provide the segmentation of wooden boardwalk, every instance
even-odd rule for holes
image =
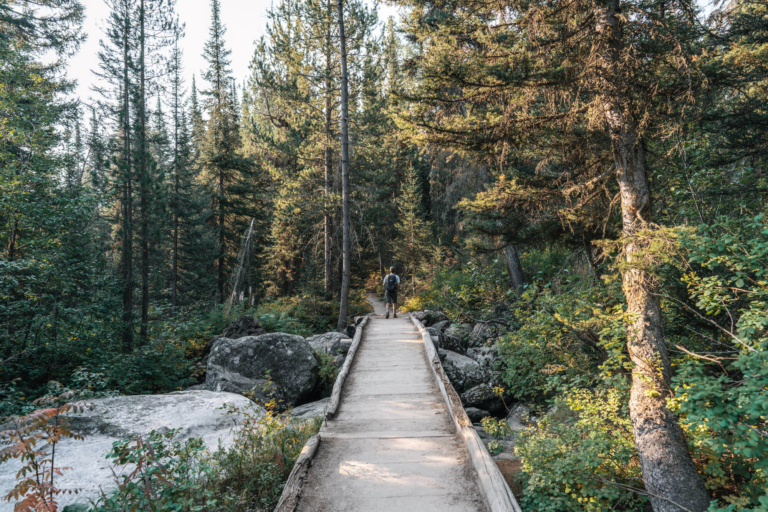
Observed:
[[[322,440],[312,462],[298,505],[298,510],[308,512],[408,512],[488,511],[464,442],[457,434],[449,412],[429,367],[421,335],[408,316],[385,320],[383,303],[374,301],[376,315],[370,319],[344,386],[339,409],[333,420],[328,419],[321,431]]]

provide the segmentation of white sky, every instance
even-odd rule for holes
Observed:
[[[248,67],[253,55],[255,41],[264,34],[267,21],[266,12],[272,4],[272,0],[221,0],[221,16],[227,30],[225,38],[227,47],[232,51],[231,57],[233,73],[239,84],[243,83],[249,74]],[[77,93],[84,102],[90,103],[89,98],[98,99],[99,95],[90,90],[96,79],[92,72],[99,65],[97,54],[108,14],[108,10],[103,0],[81,0],[87,12],[84,31],[89,35],[77,55],[70,60],[68,76],[78,81]],[[191,87],[192,74],[196,74],[198,81],[198,89],[201,85],[200,72],[206,65],[202,57],[203,48],[207,39],[210,22],[210,0],[177,0],[177,10],[181,22],[186,23],[186,36],[182,44],[187,88]],[[391,15],[397,16],[397,8],[379,4],[379,19],[382,23]]]

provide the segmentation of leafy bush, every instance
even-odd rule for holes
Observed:
[[[574,390],[566,394],[558,407],[576,412],[561,420],[560,415],[545,415],[539,425],[520,432],[516,444],[516,454],[522,459],[524,492],[521,503],[524,508],[543,512],[578,511],[600,512],[606,510],[641,511],[647,498],[632,491],[643,492],[641,474],[628,413],[628,388],[624,386],[603,391]]]
[[[118,465],[129,467],[129,472],[121,476],[118,489],[100,499],[93,509],[100,512],[121,512],[129,510],[156,511],[164,510],[185,511],[222,511],[231,512],[272,511],[282,492],[282,487],[306,441],[319,431],[320,421],[296,423],[269,413],[265,417],[255,411],[246,411],[242,429],[236,431],[234,445],[228,449],[220,448],[212,453],[205,449],[201,439],[192,439],[182,442],[173,440],[174,431],[163,433],[152,432],[146,439],[128,440],[116,443],[109,457]]]

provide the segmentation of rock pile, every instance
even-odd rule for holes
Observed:
[[[501,384],[501,360],[496,344],[496,339],[502,330],[498,324],[483,323],[451,325],[451,321],[445,313],[437,311],[425,311],[415,314],[416,318],[421,321],[429,333],[438,351],[444,370],[455,390],[459,393],[468,415],[473,422],[479,422],[482,418],[492,414],[499,415],[505,412],[504,401],[494,393],[494,386]]]

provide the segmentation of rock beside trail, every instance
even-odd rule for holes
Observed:
[[[435,330],[439,332],[443,331],[450,326],[450,320],[444,320],[439,322],[438,322],[431,326],[430,328]]]
[[[474,347],[468,349],[466,355],[474,360],[483,367],[493,371],[496,361],[500,360],[498,352],[495,346],[484,346],[482,347]]]
[[[431,311],[427,310],[416,314],[416,318],[426,327],[430,327],[437,323],[444,321],[449,320],[448,316],[444,313],[440,311]]]
[[[483,418],[490,416],[490,414],[488,411],[480,409],[473,407],[466,407],[465,411],[468,417],[473,423],[477,423],[481,422]]]
[[[183,440],[200,436],[208,449],[215,450],[220,444],[225,447],[231,446],[237,426],[242,422],[243,413],[228,414],[224,407],[236,407],[258,417],[265,414],[264,410],[242,395],[204,391],[186,391],[161,395],[123,396],[89,400],[94,408],[72,416],[71,424],[73,432],[83,435],[83,440],[64,439],[56,445],[56,467],[69,467],[56,480],[57,487],[70,490],[79,489],[79,494],[60,494],[57,499],[60,508],[76,503],[88,503],[88,499],[97,500],[102,490],[108,493],[116,486],[110,463],[105,457],[112,449],[113,443],[128,437],[147,436],[152,430],[163,432],[173,429],[179,429],[176,439]],[[21,466],[18,460],[12,460],[0,465],[0,496],[5,496],[15,484],[15,475]],[[15,504],[0,500],[0,512],[11,512]],[[50,447],[38,445],[40,449],[48,452]],[[119,467],[114,469],[118,475],[123,471]]]
[[[462,325],[447,328],[440,336],[440,344],[441,348],[462,354],[466,354],[469,345],[468,343],[471,333],[471,331]]]
[[[235,340],[224,338],[217,341],[211,351],[206,374],[206,388],[213,391],[227,391],[235,393],[253,393],[253,397],[263,401],[268,401],[274,397],[283,407],[290,407],[308,398],[313,391],[318,380],[319,368],[314,349],[303,337],[281,333],[271,333],[258,336],[250,336]]]
[[[493,389],[489,384],[485,383],[470,388],[461,395],[461,400],[465,407],[474,407],[479,409],[486,410],[493,414],[502,412],[505,408],[502,400],[494,394]]]
[[[339,355],[340,351],[343,355],[347,354],[351,346],[352,341],[346,334],[337,332],[328,332],[328,333],[316,335],[306,339],[307,341],[316,352],[324,352],[330,355],[335,356]]]
[[[446,350],[444,359],[442,361],[443,368],[446,374],[454,388],[458,393],[476,386],[485,381],[487,377],[486,373],[478,363],[467,357],[452,351]]]
[[[295,407],[289,412],[290,416],[296,419],[305,420],[311,420],[320,416],[324,416],[325,412],[330,404],[330,398],[325,398],[320,400]]]

